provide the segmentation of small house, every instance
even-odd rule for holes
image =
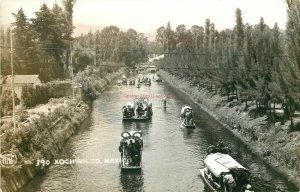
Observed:
[[[41,86],[42,84],[41,80],[39,79],[39,75],[14,75],[14,90],[17,95],[18,98],[21,99],[22,91],[23,87],[26,86],[33,86],[34,88],[37,86]],[[11,89],[12,77],[13,76],[9,75],[1,79],[2,94],[5,90],[10,89]]]

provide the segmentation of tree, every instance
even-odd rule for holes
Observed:
[[[7,90],[6,89],[3,93],[1,103],[1,116],[3,116],[12,115],[13,111],[11,110],[13,110],[12,93],[11,89]],[[20,103],[20,99],[18,98],[16,93],[14,91],[14,95],[15,105],[19,105]]]

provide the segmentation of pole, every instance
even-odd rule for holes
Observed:
[[[96,32],[94,35],[94,66],[96,66]]]
[[[13,122],[14,130],[16,130],[15,114],[15,105],[14,90],[14,75],[13,60],[13,45],[12,40],[13,42],[12,33],[10,29],[10,41],[11,57],[11,88],[12,94],[13,110]]]
[[[70,61],[71,69],[72,83],[72,97],[74,100],[74,74],[73,70],[72,55],[72,46],[69,47],[71,47],[70,54]]]

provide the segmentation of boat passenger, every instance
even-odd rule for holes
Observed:
[[[147,107],[144,111],[144,114],[141,116],[144,117],[144,118],[148,116],[148,112],[149,114]]]
[[[141,103],[139,103],[137,107],[136,112],[137,116],[140,117],[143,115],[143,107]]]
[[[131,117],[129,106],[127,105],[124,109],[124,116],[127,117]]]
[[[247,184],[244,188],[244,192],[255,192],[252,190],[252,186],[249,184]]]
[[[138,141],[136,139],[135,142],[133,146],[133,148],[132,161],[133,165],[137,165],[140,161],[140,152],[141,148]]]
[[[123,148],[126,154],[127,148],[127,143],[124,139],[122,140],[121,140],[119,148],[119,152],[121,153],[121,157],[122,159],[124,154],[123,153]]]
[[[230,174],[226,174],[225,176],[224,174],[223,181],[223,182],[227,190],[225,191],[232,192],[235,190],[236,186],[237,186],[235,181],[232,175]]]
[[[127,148],[128,148],[128,154],[131,158],[133,156],[134,150],[134,145],[131,139],[130,142]]]

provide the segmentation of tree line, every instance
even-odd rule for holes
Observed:
[[[63,0],[63,8],[59,6],[55,3],[51,9],[44,3],[36,13],[35,11],[35,17],[28,19],[22,8],[17,11],[17,13],[13,13],[15,21],[11,24],[12,28],[8,28],[5,32],[3,28],[1,30],[2,53],[1,55],[2,67],[1,74],[6,75],[11,74],[10,60],[10,33],[12,33],[14,74],[40,74],[40,78],[43,80],[48,80],[65,77],[68,73],[69,63],[69,57],[70,52],[69,48],[73,39],[72,37],[73,29],[73,8],[75,4],[75,0]]]
[[[51,9],[44,3],[36,13],[34,18],[28,18],[21,7],[16,13],[13,13],[14,21],[11,25],[5,32],[4,28],[0,28],[1,48],[2,53],[1,58],[2,67],[1,72],[2,75],[11,75],[10,40],[10,33],[12,33],[14,74],[39,74],[42,81],[49,81],[55,79],[62,79],[70,77],[72,69],[76,72],[83,70],[89,65],[106,65],[108,69],[102,66],[103,70],[110,71],[116,69],[116,64],[133,67],[136,63],[147,60],[147,55],[146,50],[148,42],[147,38],[143,34],[131,29],[124,32],[115,26],[104,27],[101,31],[97,30],[93,34],[91,30],[88,34],[82,34],[78,37],[72,37],[74,28],[73,21],[73,9],[76,0],[63,0],[63,7],[59,6],[55,3]]]
[[[84,69],[88,65],[100,66],[114,67],[111,63],[122,65],[129,67],[134,67],[137,63],[147,61],[147,51],[146,51],[148,43],[147,37],[145,37],[143,33],[139,33],[133,29],[128,29],[126,32],[122,31],[116,26],[111,25],[102,29],[101,31],[98,30],[94,32],[91,31],[87,34],[82,34],[74,39],[74,70],[77,71]]]
[[[300,100],[300,49],[299,45],[300,37],[300,19],[299,15],[300,9],[300,2],[295,0],[287,0],[288,8],[288,19],[286,31],[280,30],[276,22],[272,28],[265,23],[261,17],[257,25],[251,25],[243,22],[241,9],[237,8],[235,12],[235,26],[231,29],[217,30],[214,23],[206,19],[204,26],[194,25],[188,30],[184,24],[178,25],[174,31],[169,21],[166,26],[159,27],[156,32],[156,40],[165,52],[165,59],[161,61],[160,67],[174,75],[181,77],[186,77],[194,85],[204,86],[208,87],[213,85],[217,87],[230,98],[230,94],[235,93],[236,99],[246,101],[255,100],[260,109],[267,111],[272,109],[271,104],[281,103],[285,106],[286,112],[291,119],[294,112],[297,107]]]

